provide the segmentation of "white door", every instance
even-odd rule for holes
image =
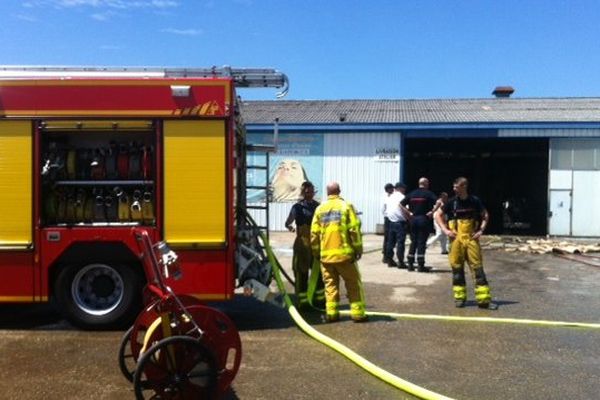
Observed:
[[[568,236],[571,234],[570,224],[571,225],[571,190],[550,190],[550,206],[549,229],[549,235]]]
[[[600,237],[600,209],[598,200],[600,197],[600,171],[574,171],[573,176],[572,220],[572,236],[595,237]]]

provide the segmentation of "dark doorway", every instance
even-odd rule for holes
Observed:
[[[548,147],[548,139],[496,138],[429,138],[425,139],[409,138],[404,141],[404,179],[410,189],[414,188],[419,177],[426,176],[431,180],[431,189],[437,193],[445,191],[452,195],[452,181],[459,176],[466,176],[469,180],[470,192],[480,197],[490,212],[490,223],[488,233],[501,234],[545,235],[547,231]]]

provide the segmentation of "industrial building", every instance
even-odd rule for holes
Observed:
[[[494,92],[495,97],[483,99],[365,100],[247,101],[243,103],[242,113],[251,142],[258,143],[272,141],[274,121],[278,120],[278,151],[271,156],[269,182],[271,198],[269,224],[271,230],[282,230],[289,210],[298,193],[293,188],[305,179],[313,181],[322,196],[326,183],[333,180],[340,182],[343,196],[352,202],[360,213],[364,232],[374,232],[382,219],[380,208],[385,182],[404,181],[412,190],[420,176],[429,177],[433,192],[452,192],[452,180],[459,175],[470,179],[470,190],[484,201],[491,215],[489,233],[506,234],[600,237],[600,98],[511,98],[512,87],[498,87]]]

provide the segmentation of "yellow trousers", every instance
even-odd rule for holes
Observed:
[[[310,232],[307,228],[305,233],[300,228],[293,247],[294,250],[292,264],[294,273],[295,287],[295,291],[298,308],[307,308],[309,304],[308,294],[309,280],[309,274],[311,270],[313,262],[313,257],[310,244]],[[322,306],[324,302],[324,293],[323,282],[320,275],[317,280],[317,285],[314,294],[313,303]],[[304,226],[299,227],[304,229]]]
[[[472,235],[476,230],[476,223],[472,220],[459,220],[450,225],[451,229],[457,232],[457,236],[451,241],[449,254],[448,256],[453,275],[453,288],[454,300],[463,301],[467,298],[464,268],[465,261],[468,265],[474,282],[476,300],[478,304],[489,304],[491,300],[491,293],[483,267],[483,259],[480,245],[478,240],[472,240]]]
[[[350,306],[351,316],[354,319],[360,319],[365,317],[365,303],[364,292],[359,271],[356,262],[352,261],[346,261],[338,263],[321,263],[321,269],[325,288],[326,308],[327,317],[335,317],[339,316],[339,305],[340,295],[339,291],[340,275],[344,281]]]
[[[480,245],[478,240],[471,240],[471,234],[458,234],[458,236],[452,240],[449,253],[449,260],[452,268],[463,268],[465,263],[466,262],[471,270],[481,267],[483,263],[482,255]]]

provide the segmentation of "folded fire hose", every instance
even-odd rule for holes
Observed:
[[[301,330],[314,339],[338,352],[374,376],[395,387],[419,398],[424,399],[439,400],[451,398],[429,390],[400,378],[394,375],[372,363],[342,344],[316,330],[303,319],[288,295],[281,277],[282,268],[265,236],[261,232],[260,237],[264,245],[268,259],[273,268],[273,273],[279,290],[283,296],[284,301],[290,315]],[[366,314],[370,316],[382,316],[394,318],[454,321],[469,322],[481,322],[504,323],[553,327],[600,329],[600,323],[563,322],[559,321],[503,318],[446,316],[439,315],[392,313],[367,311]],[[312,307],[312,299],[315,291],[318,275],[319,263],[314,263],[312,268],[307,295],[309,302]],[[341,314],[349,315],[349,311],[342,310]],[[248,216],[249,222],[254,225],[254,221]]]

